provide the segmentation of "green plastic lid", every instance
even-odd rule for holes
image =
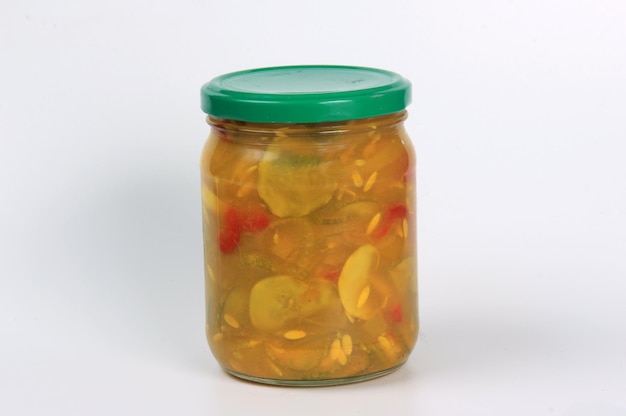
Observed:
[[[226,74],[215,78],[201,88],[201,107],[205,113],[218,118],[253,122],[276,123],[305,123],[348,120],[380,116],[404,110],[411,100],[411,83],[396,73],[379,69],[361,67],[316,65],[314,66],[291,66],[254,69]]]

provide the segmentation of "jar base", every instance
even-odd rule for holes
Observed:
[[[229,374],[237,378],[256,383],[277,386],[300,387],[318,387],[333,386],[358,383],[366,381],[384,376],[394,372],[400,368],[405,363],[402,363],[394,367],[384,370],[364,375],[330,379],[318,379],[300,380],[274,379],[251,376],[228,369],[223,369]]]

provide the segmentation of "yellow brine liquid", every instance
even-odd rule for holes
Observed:
[[[204,149],[201,161],[206,293],[206,335],[213,354],[226,371],[243,378],[267,383],[291,385],[330,385],[363,380],[388,373],[406,361],[418,335],[415,182],[413,149],[402,123],[407,113],[401,111],[383,116],[339,122],[299,124],[250,123],[210,117],[211,133]]]

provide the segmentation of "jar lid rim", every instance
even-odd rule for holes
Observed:
[[[214,117],[252,122],[279,123],[303,123],[350,120],[380,116],[404,110],[411,101],[411,83],[397,73],[381,69],[353,66],[323,65],[300,65],[259,68],[229,73],[216,77],[201,87],[201,108],[207,114]]]

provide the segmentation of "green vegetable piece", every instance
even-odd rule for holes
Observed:
[[[287,155],[268,151],[259,165],[258,172],[258,193],[273,214],[279,217],[300,217],[310,213],[329,202],[338,186],[329,163],[325,163],[315,156],[305,155],[298,156],[294,155]]]
[[[315,315],[326,316],[336,316],[340,309],[340,304],[338,296],[331,283],[321,280],[315,280],[311,285],[290,276],[280,275],[263,279],[255,284],[251,291],[249,301],[249,318],[256,329],[264,331],[275,331],[283,329],[295,329],[307,324],[314,324],[320,319]]]

